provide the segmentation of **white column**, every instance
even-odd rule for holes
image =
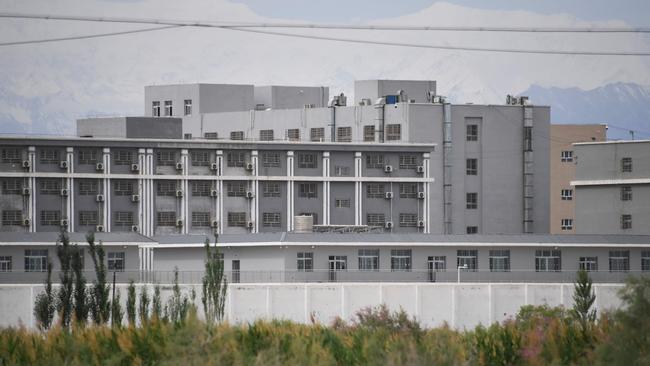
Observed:
[[[431,184],[428,182],[423,182],[423,190],[425,194],[425,197],[423,201],[423,217],[424,225],[423,233],[430,233],[430,219],[429,221],[430,214],[429,210],[430,204],[430,188]],[[422,165],[424,169],[423,177],[427,180],[430,176],[430,153],[423,153],[423,160]]]
[[[33,175],[35,168],[36,159],[35,156],[35,146],[29,146],[28,150],[29,172],[31,176],[28,179],[28,187],[30,190],[30,194],[28,197],[28,210],[27,217],[30,221],[28,229],[29,232],[36,232],[36,221],[38,216],[36,212],[36,199],[35,199],[37,192],[36,179]]]
[[[151,178],[146,179],[147,183],[146,185],[147,189],[145,193],[146,197],[145,205],[144,205],[146,213],[145,215],[147,220],[147,231],[143,233],[148,236],[152,236],[155,235],[155,216],[156,208],[155,210],[154,191],[154,181],[151,177],[153,176],[153,149],[149,148],[145,150],[146,152],[145,166],[141,168],[143,168],[144,174]]]
[[[138,151],[138,163],[141,168],[139,172],[140,177],[138,179],[138,191],[133,193],[137,194],[140,198],[138,204],[138,219],[136,223],[134,223],[138,228],[138,233],[146,233],[146,221],[147,223],[146,216],[145,195],[147,183],[147,179],[145,177],[146,155],[146,149],[141,147]]]
[[[66,172],[67,176],[66,179],[66,183],[68,191],[68,195],[66,198],[66,213],[68,220],[68,225],[67,232],[74,232],[75,223],[74,200],[74,179],[72,178],[72,174],[74,171],[74,151],[73,147],[66,147],[66,155],[67,167]]]
[[[181,152],[182,176],[181,181],[181,190],[183,191],[183,195],[181,199],[181,219],[183,220],[183,224],[181,232],[184,234],[189,234],[189,227],[191,223],[191,216],[189,212],[189,198],[190,194],[188,176],[189,161],[187,149],[182,149]]]
[[[293,178],[294,174],[294,151],[287,151],[287,190],[286,188],[287,196],[287,231],[293,231],[294,224],[293,220],[294,214],[294,182]]]
[[[102,224],[107,232],[110,232],[110,214],[111,192],[110,188],[111,181],[109,177],[111,170],[111,161],[110,148],[103,148],[104,177],[102,186],[102,192],[104,196],[104,202],[97,203],[102,206]]]
[[[323,225],[330,225],[330,204],[331,200],[330,195],[330,182],[328,178],[330,177],[330,152],[323,152],[323,160],[322,164],[323,168],[323,210],[322,214],[323,220]]]
[[[222,175],[223,175],[223,150],[216,150],[217,175],[216,186],[218,193],[216,201],[216,219],[218,222],[218,228],[217,232],[220,234],[223,234],[226,223],[226,218],[224,217],[223,206],[224,195]]]
[[[251,153],[251,162],[253,165],[253,169],[252,173],[253,177],[251,181],[251,189],[254,196],[252,200],[250,200],[250,211],[251,219],[254,223],[254,228],[250,231],[253,233],[259,232],[259,221],[260,217],[259,210],[259,205],[258,188],[259,182],[257,177],[258,175],[258,151],[254,149]]]
[[[362,216],[362,202],[363,198],[362,193],[362,184],[359,180],[362,174],[362,152],[355,152],[354,168],[355,186],[355,225],[362,225],[363,221]]]

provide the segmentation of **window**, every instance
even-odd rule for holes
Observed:
[[[561,271],[561,250],[556,250],[547,249],[543,250],[535,250],[535,268],[537,272],[557,272]]]
[[[561,200],[572,200],[573,198],[573,190],[571,189],[562,189],[561,192]]]
[[[631,201],[632,199],[632,187],[630,186],[622,186],[621,189],[621,200],[624,201]]]
[[[11,272],[12,270],[12,257],[10,256],[0,256],[0,272]]]
[[[382,183],[368,183],[367,186],[367,198],[385,198],[385,185]]]
[[[650,271],[650,251],[642,251],[641,254],[641,270],[645,272]]]
[[[227,153],[227,166],[230,167],[244,167],[245,165],[245,152],[241,151],[232,151]]]
[[[24,268],[25,272],[45,272],[47,269],[48,249],[26,249],[25,252],[25,264]]]
[[[184,115],[191,115],[192,113],[192,100],[190,99],[185,99],[184,102]]]
[[[466,196],[466,208],[469,209],[477,209],[478,205],[478,193],[467,193]]]
[[[160,117],[161,115],[160,101],[153,101],[152,104],[152,116],[156,117]]]
[[[358,267],[359,271],[379,271],[379,249],[358,249]]]
[[[286,132],[287,139],[290,141],[300,141],[300,130],[298,129],[287,129]]]
[[[384,156],[383,154],[369,154],[367,155],[366,156],[366,168],[369,169],[385,169]]]
[[[218,139],[218,133],[216,132],[205,132],[204,134],[204,138],[207,139],[214,140]]]
[[[474,272],[478,270],[478,250],[457,250],[457,267],[462,267],[467,266],[467,271],[472,271]]]
[[[335,208],[350,208],[351,206],[351,200],[349,199],[336,199],[335,202]]]
[[[91,164],[93,165],[97,163],[97,155],[98,155],[96,150],[84,149],[78,151],[78,160],[79,164],[83,164],[87,165]]]
[[[613,251],[609,251],[609,272],[627,272],[630,270],[629,261],[629,250],[615,250]]]
[[[20,210],[3,210],[2,213],[2,225],[5,226],[18,226],[22,225],[22,211]]]
[[[40,156],[39,154],[41,164],[59,164],[61,160],[60,161],[60,157],[59,150],[51,149],[43,149],[41,150],[40,151]]]
[[[468,124],[466,127],[466,141],[478,141],[478,125],[476,124]]]
[[[472,234],[477,234],[478,232],[478,226],[467,226],[466,229],[466,233],[471,235]]]
[[[134,223],[133,216],[133,212],[127,211],[118,211],[113,213],[113,222],[114,226],[119,227],[129,227],[133,225]]]
[[[259,133],[259,139],[262,141],[273,141],[274,139],[274,130],[270,129],[266,129],[268,130],[260,130]]]
[[[564,218],[566,219],[561,219],[561,230],[572,230],[573,228],[573,219]]]
[[[399,186],[400,194],[400,198],[417,198],[417,192],[418,194],[417,187],[417,183],[400,183]]]
[[[363,130],[364,136],[364,142],[374,142],[375,140],[375,126],[373,125],[366,125],[368,126],[364,126]]]
[[[192,183],[191,181],[192,196],[202,197],[206,197],[210,196],[211,185],[211,181],[193,181]]]
[[[590,272],[594,271],[598,271],[598,258],[596,257],[579,257],[579,270],[582,270]]]
[[[632,158],[630,157],[625,157],[621,159],[621,172],[632,172]]]
[[[125,252],[109,252],[108,255],[108,270],[111,271],[124,271],[125,269]]]
[[[573,162],[573,151],[561,151],[561,162]]]
[[[346,166],[335,166],[335,176],[349,176],[350,174],[350,168]]]
[[[401,140],[401,125],[399,124],[388,124],[385,126],[386,136],[386,141],[396,141]]]
[[[18,148],[3,148],[1,154],[1,159],[2,163],[21,163],[22,159],[22,154],[20,149]]]
[[[317,157],[315,153],[299,153],[297,154],[298,160],[298,166],[299,168],[303,168],[312,169],[317,168],[318,164],[317,163]]]
[[[231,227],[245,227],[246,225],[246,213],[244,212],[228,212],[228,226]]]
[[[524,127],[523,131],[524,135],[524,151],[531,151],[533,150],[532,143],[533,139],[532,138],[532,127]]]
[[[370,213],[368,214],[367,215],[367,225],[370,226],[379,226],[383,227],[385,224],[385,216],[382,212],[382,214],[376,213]]]
[[[309,272],[313,271],[313,252],[298,252],[297,255],[297,270],[300,271],[305,272]]]
[[[417,227],[418,218],[418,214],[406,213],[400,213],[399,216],[399,226],[402,227]]]
[[[429,256],[428,259],[429,265],[429,269],[436,272],[445,272],[446,270],[446,256]]]
[[[176,224],[176,212],[174,211],[161,211],[157,212],[157,225],[160,226],[175,226]]]
[[[134,194],[133,187],[133,182],[124,180],[115,180],[114,183],[114,194],[117,196],[130,196]]]
[[[411,249],[391,249],[391,271],[411,271],[411,259],[412,253]]]
[[[40,193],[44,195],[59,195],[61,192],[61,184],[60,180],[56,179],[42,179],[39,183],[40,189]]]
[[[627,229],[631,229],[632,227],[632,215],[628,214],[624,214],[622,215],[621,216],[621,229],[625,230]]]
[[[167,116],[172,116],[172,111],[173,113],[172,106],[172,101],[168,100],[169,101],[164,101],[164,115]]]
[[[299,183],[299,197],[310,198],[317,198],[317,184],[315,183]]]
[[[242,131],[234,131],[230,132],[230,140],[244,140],[244,132]]]
[[[2,193],[6,195],[14,194],[21,194],[22,188],[22,183],[20,179],[6,179],[2,181]]]
[[[279,212],[266,212],[262,214],[263,227],[277,228],[281,228],[281,213]]]
[[[230,197],[245,197],[246,195],[246,183],[241,181],[235,181],[231,182],[227,182],[226,184],[227,190],[227,196]]]
[[[280,183],[278,182],[262,182],[263,197],[281,197],[280,187]]]
[[[325,129],[323,128],[311,128],[310,131],[310,141],[315,142],[320,142],[324,141]]]
[[[510,250],[489,250],[489,263],[491,272],[510,272]]]
[[[115,165],[129,165],[133,164],[133,153],[130,151],[122,150],[118,150],[113,153],[113,157]]]
[[[471,159],[466,159],[466,175],[477,175],[478,171],[478,159],[474,158],[469,158]]]
[[[191,221],[192,228],[193,227],[209,227],[210,225],[210,217],[209,212],[192,212]]]
[[[210,166],[210,162],[209,153],[208,151],[196,150],[192,151],[191,152],[191,162],[192,166]]]
[[[266,152],[262,154],[262,163],[263,167],[280,167],[280,154],[276,152]]]
[[[160,166],[175,166],[176,162],[175,152],[171,150],[162,150],[157,152],[157,165]]]
[[[98,224],[98,215],[97,211],[79,211],[79,225],[84,226],[93,226]]]
[[[174,181],[162,180],[157,182],[157,196],[175,196],[176,194],[176,182]]]
[[[98,193],[98,185],[96,181],[88,180],[80,180],[79,183],[79,195],[97,195]]]
[[[413,155],[400,155],[399,158],[399,168],[402,169],[416,169],[418,165],[417,164],[417,156]]]
[[[43,226],[59,226],[61,223],[61,212],[58,210],[42,210],[40,216],[40,224]]]
[[[352,127],[338,127],[337,130],[337,142],[351,142],[352,140]]]

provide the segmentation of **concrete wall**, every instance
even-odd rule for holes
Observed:
[[[323,87],[287,86],[256,86],[254,90],[256,108],[259,106],[265,108],[279,109],[302,108],[306,105],[312,105],[315,107],[326,107],[329,99],[329,87]]]
[[[212,84],[181,84],[177,85],[157,85],[145,87],[145,96],[144,115],[152,117],[152,101],[160,101],[161,116],[164,116],[164,102],[168,100],[172,101],[172,116],[180,117],[185,115],[184,110],[184,101],[188,99],[192,101],[192,115],[197,115],[201,113],[226,112],[237,111],[247,111],[254,108],[254,89],[252,85]]]
[[[363,99],[368,98],[373,103],[379,98],[388,95],[397,95],[399,90],[403,90],[406,94],[407,100],[415,100],[416,103],[424,103],[428,102],[426,94],[430,91],[435,94],[436,90],[436,81],[414,80],[360,80],[355,82],[354,93],[355,106]]]
[[[122,138],[161,138],[178,139],[182,138],[182,120],[178,118],[125,117],[112,117],[108,118],[93,118],[77,120],[77,136],[103,137]]]

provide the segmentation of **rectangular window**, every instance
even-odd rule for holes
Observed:
[[[91,226],[98,225],[98,215],[97,211],[79,211],[79,225],[84,226]]]
[[[418,214],[408,213],[400,213],[399,216],[399,226],[402,227],[417,227],[418,218]]]
[[[561,151],[561,162],[573,162],[573,151]]]
[[[280,183],[278,182],[262,182],[263,197],[281,197],[280,187]]]
[[[160,166],[175,166],[176,164],[176,160],[175,151],[171,150],[162,150],[157,152],[157,165]]]
[[[6,179],[2,181],[2,193],[6,195],[17,195],[21,194],[22,190],[22,183],[20,179],[12,178],[8,179]]]
[[[244,212],[228,212],[228,226],[231,227],[245,227],[246,225],[246,213]]]
[[[131,151],[123,150],[118,150],[113,152],[113,158],[115,165],[121,166],[122,165],[130,165],[134,163],[133,160],[133,154]]]
[[[429,270],[436,272],[445,272],[446,270],[446,256],[429,256],[428,258],[429,266]]]
[[[245,152],[241,151],[232,151],[227,153],[227,166],[230,167],[244,167],[245,165]]]
[[[466,208],[469,209],[477,209],[478,207],[478,193],[467,193],[466,196]]]
[[[466,266],[466,270],[474,272],[478,270],[478,250],[457,250],[457,267],[462,267]]]
[[[300,129],[287,129],[286,132],[287,139],[290,141],[300,141]]]
[[[97,150],[87,149],[83,149],[78,151],[78,160],[79,164],[86,165],[93,165],[97,163]]]
[[[317,198],[317,184],[315,183],[299,183],[299,197],[308,198]]]
[[[572,200],[573,198],[573,190],[571,189],[562,189],[561,192],[561,200]]]
[[[311,128],[310,131],[310,141],[315,142],[320,142],[324,141],[325,136],[325,129],[323,128]]]
[[[337,176],[349,176],[350,174],[350,168],[346,166],[335,166],[335,171],[334,175]]]
[[[210,166],[210,162],[209,153],[208,151],[200,150],[193,150],[195,151],[191,151],[191,162],[192,166]]]
[[[176,212],[174,211],[160,211],[158,212],[157,213],[157,225],[160,226],[176,226]]]
[[[478,232],[478,226],[467,226],[466,229],[466,233],[471,235],[472,234],[477,234]]]
[[[632,215],[630,214],[625,214],[621,215],[621,229],[625,230],[633,228],[632,227]]]
[[[230,132],[230,140],[244,140],[244,132],[242,131],[234,131]]]
[[[412,253],[411,249],[391,249],[391,271],[411,271],[412,266],[411,265]]]
[[[260,130],[259,133],[259,139],[262,141],[273,141],[274,139],[274,130],[270,129],[266,129],[268,130]]]
[[[3,148],[1,154],[1,159],[2,163],[9,163],[14,164],[23,162],[22,161],[22,154],[20,149],[18,148]]]
[[[226,183],[227,191],[227,196],[230,197],[245,197],[246,195],[246,183],[241,181],[231,181],[233,182],[228,182]]]
[[[337,142],[351,142],[352,140],[352,127],[338,127],[337,130]]]
[[[206,139],[213,140],[217,140],[218,138],[218,133],[216,132],[205,132],[204,134],[204,138]]]
[[[157,182],[157,196],[175,196],[176,194],[176,182],[174,181],[162,180]]]
[[[375,126],[373,125],[367,125],[363,127],[364,137],[364,142],[374,142],[375,140]]]
[[[598,258],[596,257],[579,257],[579,270],[584,270],[588,272],[593,272],[598,271]]]
[[[358,267],[359,271],[379,271],[379,249],[358,249]]]
[[[630,269],[629,262],[629,250],[614,250],[609,252],[609,272],[628,272]]]
[[[263,215],[262,219],[263,223],[263,227],[276,228],[280,228],[281,226],[281,213],[279,212],[264,212]]]
[[[172,101],[168,100],[169,101],[164,101],[164,115],[167,116],[172,116],[172,111],[173,113],[172,106]]]
[[[280,167],[280,154],[276,152],[266,152],[262,154],[262,163],[263,167]]]
[[[312,272],[313,270],[313,252],[298,252],[297,255],[297,270],[303,272]]]
[[[153,101],[152,104],[152,116],[156,117],[160,117],[161,116],[161,112],[160,101]]]
[[[114,226],[119,227],[129,227],[133,225],[134,225],[133,214],[133,212],[127,211],[118,211],[113,213],[113,222]]]
[[[317,160],[317,155],[314,153],[299,153],[297,154],[298,160],[298,168],[301,168],[314,169],[318,167]]]
[[[399,158],[399,168],[402,169],[416,169],[418,165],[417,158],[417,156],[413,155],[400,155]]]
[[[366,156],[366,168],[369,169],[383,169],[385,168],[385,164],[384,155],[382,154],[369,154],[367,155]]]
[[[474,158],[469,158],[471,159],[466,159],[466,175],[477,175],[478,171],[478,159]]]
[[[418,198],[417,183],[401,183],[399,184],[400,194],[400,198]]]
[[[385,216],[382,212],[382,214],[376,213],[370,213],[368,214],[367,215],[367,225],[370,226],[379,226],[383,227],[384,226],[386,221]]]
[[[47,269],[48,249],[27,249],[24,256],[25,262],[24,268],[25,272],[45,272]]]
[[[535,250],[535,270],[538,272],[561,272],[561,251],[559,250],[543,249],[545,250]]]
[[[20,210],[3,210],[2,213],[2,225],[5,226],[18,226],[22,225],[22,211]]]
[[[124,271],[125,269],[125,252],[109,252],[107,256],[107,257],[108,263],[107,261],[109,271]]]
[[[191,223],[192,227],[209,227],[210,225],[210,217],[209,212],[192,212],[192,214]]]
[[[60,226],[61,222],[61,212],[58,210],[42,210],[40,216],[40,224],[43,226]]]
[[[192,196],[199,197],[208,197],[210,196],[211,186],[211,182],[209,181],[193,181],[191,182]]]
[[[641,252],[641,270],[645,272],[646,272],[650,271],[650,250],[645,250]]]
[[[41,149],[39,155],[41,164],[59,164],[61,160],[60,157],[59,150],[53,149]]]
[[[510,272],[510,250],[489,250],[489,263],[491,272]]]
[[[397,141],[401,140],[401,125],[399,124],[387,124],[386,126],[385,124],[386,136],[386,141]]]
[[[625,157],[621,159],[621,172],[632,172],[632,158],[630,157]]]
[[[524,127],[523,131],[524,135],[524,151],[531,151],[533,150],[532,143],[533,140],[532,135],[532,127]]]
[[[631,201],[632,199],[632,187],[630,186],[622,186],[621,189],[621,200],[624,201]]]
[[[98,186],[97,181],[87,180],[80,180],[79,183],[79,195],[85,196],[90,195],[97,195],[98,193]]]
[[[573,228],[573,219],[565,218],[566,219],[561,219],[561,230],[572,230]]]
[[[386,194],[385,185],[382,183],[368,183],[367,186],[367,198],[385,198],[385,192]]]
[[[130,196],[134,194],[133,183],[132,181],[120,180],[115,180],[114,183],[114,194],[117,196]]]
[[[478,141],[478,125],[476,124],[470,124],[466,126],[466,141]]]
[[[61,191],[61,184],[60,180],[56,179],[41,179],[39,182],[40,189],[40,193],[44,195],[60,195]]]
[[[335,208],[350,208],[351,206],[351,200],[349,199],[336,199],[335,202]]]
[[[12,272],[12,256],[0,256],[0,272]]]
[[[190,99],[185,99],[184,102],[184,115],[191,115],[192,113],[192,100]]]

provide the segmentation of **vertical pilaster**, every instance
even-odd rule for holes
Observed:
[[[422,211],[423,209],[422,217],[424,224],[423,233],[430,233],[430,188],[431,184],[428,182],[423,182],[423,191],[425,195],[423,202]],[[423,153],[423,159],[422,164],[424,171],[422,176],[426,179],[430,178],[430,153]]]
[[[147,233],[147,222],[146,203],[147,180],[145,176],[146,156],[146,149],[141,147],[138,151],[138,163],[141,168],[139,172],[140,177],[138,179],[138,191],[134,194],[139,194],[140,198],[138,202],[138,219],[135,225],[137,225],[139,233]]]
[[[188,234],[191,221],[191,216],[189,212],[189,201],[190,193],[188,177],[189,164],[188,149],[182,149],[181,152],[182,176],[181,181],[181,190],[183,191],[183,195],[181,199],[181,218],[183,221],[183,225],[180,231],[184,234]]]
[[[258,151],[254,149],[251,153],[251,162],[253,166],[252,175],[253,177],[251,181],[251,189],[253,193],[253,198],[250,202],[250,211],[251,219],[254,223],[253,229],[250,231],[253,233],[259,232],[259,219],[260,221],[259,206],[258,188],[259,182],[257,177],[258,175]]]
[[[110,216],[111,192],[111,182],[110,178],[111,168],[111,159],[110,148],[103,148],[104,177],[102,184],[102,193],[104,196],[104,202],[100,202],[99,204],[102,209],[102,224],[107,232],[111,232],[110,221],[111,223]]]
[[[142,168],[144,176],[147,176],[146,181],[146,203],[144,206],[146,214],[145,215],[147,222],[147,230],[143,233],[148,236],[155,236],[155,215],[156,209],[155,205],[154,190],[153,167],[153,149],[149,148],[146,151],[146,155],[145,164]]]
[[[68,191],[67,197],[65,197],[66,201],[66,212],[68,223],[67,231],[70,232],[74,231],[75,226],[74,195],[75,191],[74,186],[74,180],[71,173],[74,173],[74,147],[66,147],[66,160],[67,164],[66,175],[66,184]]]
[[[294,186],[294,151],[287,151],[287,210],[287,231],[293,231],[294,225]]]
[[[362,184],[359,178],[362,176],[362,152],[355,152],[354,166],[355,188],[355,225],[362,225],[363,221],[362,216]]]
[[[330,152],[323,152],[323,158],[322,164],[323,170],[322,174],[323,178],[323,213],[322,211],[323,223],[325,225],[330,225],[330,204],[331,200],[330,195],[330,182],[328,178],[330,177]]]
[[[216,184],[216,188],[218,192],[216,202],[216,219],[218,223],[217,233],[223,234],[226,223],[226,218],[224,217],[223,206],[224,195],[222,175],[223,175],[223,150],[217,150],[216,153],[217,175]]]
[[[37,192],[36,179],[33,174],[35,171],[36,156],[35,158],[36,151],[35,146],[28,146],[28,152],[29,170],[30,176],[28,179],[28,187],[30,190],[30,194],[28,197],[28,210],[27,217],[29,220],[28,232],[36,232],[36,221],[38,216],[36,212],[36,199],[35,199]]]
[[[533,233],[534,228],[533,209],[534,192],[533,179],[534,160],[533,153],[533,108],[530,106],[523,106],[523,112],[524,116],[523,121],[523,202],[523,212],[524,216],[523,221],[523,229],[524,233]]]

